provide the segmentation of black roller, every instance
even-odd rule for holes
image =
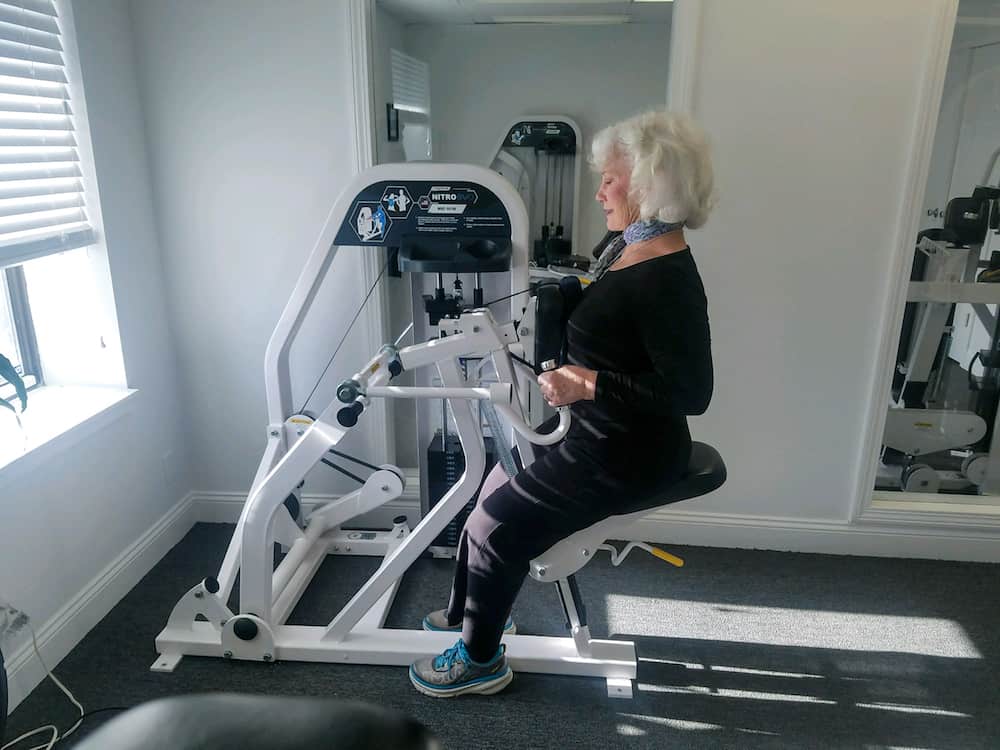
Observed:
[[[236,636],[242,640],[247,641],[252,641],[258,635],[258,627],[255,622],[246,617],[241,617],[236,620],[233,627],[233,631]]]
[[[403,372],[403,368],[402,364],[398,358],[391,360],[388,364],[388,369],[392,377],[396,377]]]
[[[393,525],[399,525],[404,523],[408,520],[406,515],[400,515],[393,518]]]
[[[203,584],[205,590],[212,594],[214,594],[218,592],[220,588],[220,585],[216,578],[209,576],[204,579]]]
[[[338,422],[345,427],[352,427],[357,424],[359,416],[364,411],[364,406],[359,400],[348,406],[342,408],[338,411],[337,416]]]

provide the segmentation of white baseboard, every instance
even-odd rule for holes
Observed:
[[[190,494],[182,499],[137,540],[103,570],[71,600],[36,630],[38,648],[47,665],[51,667],[61,661],[111,610],[190,530],[196,521]],[[47,675],[35,654],[30,637],[6,660],[10,693],[10,710],[14,709]]]
[[[635,524],[633,537],[656,543],[742,549],[759,549],[811,553],[1000,563],[1000,524],[968,523],[960,524],[954,517],[921,523],[912,513],[895,516],[891,514],[871,515],[853,523],[814,519],[686,512],[664,509]]]

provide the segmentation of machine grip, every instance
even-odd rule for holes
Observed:
[[[340,409],[337,413],[337,419],[341,426],[350,428],[356,425],[360,415],[364,410],[364,405],[360,400]]]

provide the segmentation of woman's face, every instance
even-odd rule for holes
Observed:
[[[628,164],[620,157],[614,157],[605,167],[601,174],[601,183],[595,197],[604,209],[608,231],[622,231],[630,224],[638,219],[638,210],[632,207],[628,199],[630,176],[630,170]]]

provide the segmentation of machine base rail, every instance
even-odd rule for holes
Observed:
[[[326,628],[313,626],[280,626],[274,629],[274,660],[401,666],[408,666],[417,659],[439,654],[454,644],[458,633],[384,629],[352,631],[344,641],[336,642],[321,639]],[[635,680],[637,663],[634,643],[629,641],[590,640],[591,658],[579,655],[573,637],[513,635],[504,637],[509,661],[513,671]],[[173,671],[182,655],[224,657],[219,628],[210,622],[192,622],[192,629],[182,633],[163,632],[156,641],[160,656],[153,665],[154,671]],[[170,664],[169,669],[159,668],[162,663]]]

